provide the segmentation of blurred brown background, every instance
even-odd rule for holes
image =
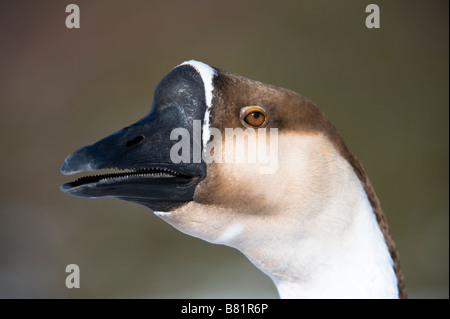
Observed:
[[[448,298],[449,252],[449,82],[448,1],[331,1],[124,1],[88,0],[0,1],[0,298],[177,297],[278,297],[272,282],[238,252],[228,247],[213,245],[182,234],[160,220],[144,207],[113,199],[90,200],[71,197],[62,193],[58,187],[73,178],[60,175],[59,169],[65,157],[77,148],[95,141],[141,118],[149,111],[154,88],[162,77],[178,64],[188,59],[196,59],[241,75],[298,91],[316,102],[341,132],[350,148],[362,161],[380,198],[399,249],[409,295],[413,298]],[[381,12],[381,29],[370,30],[365,27],[365,6],[370,3],[379,4]],[[81,271],[81,289],[65,288],[65,266],[72,263],[79,264]],[[81,29],[67,29],[65,8],[70,3],[79,4],[81,12]]]

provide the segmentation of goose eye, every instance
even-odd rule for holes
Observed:
[[[244,126],[255,128],[259,128],[264,126],[267,124],[268,118],[264,109],[258,106],[251,106],[249,107],[245,107],[241,109],[240,116],[241,121]]]

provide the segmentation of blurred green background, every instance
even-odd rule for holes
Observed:
[[[145,297],[169,298],[228,297],[278,297],[271,281],[238,252],[228,247],[213,245],[180,233],[156,217],[145,207],[113,199],[90,200],[71,197],[62,193],[58,186],[72,179],[59,174],[59,169],[65,157],[77,148],[95,141],[141,118],[149,111],[155,86],[164,75],[184,60],[196,59],[241,75],[297,91],[315,101],[341,132],[349,147],[363,163],[379,196],[399,250],[409,296],[413,298],[448,298],[449,262],[449,36],[448,1],[364,1],[360,0],[332,1],[124,1],[88,0],[0,1],[0,297],[38,298]],[[65,288],[65,267],[73,262],[81,268],[81,289]],[[70,3],[79,4],[81,12],[81,29],[67,29],[65,7]],[[381,12],[381,29],[367,29],[365,7],[370,3],[379,4]]]

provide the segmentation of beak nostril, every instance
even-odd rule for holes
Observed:
[[[139,136],[135,137],[135,138],[131,140],[126,143],[126,147],[131,147],[136,145],[140,143],[144,140],[144,136]]]

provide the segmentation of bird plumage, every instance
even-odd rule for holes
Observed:
[[[68,156],[61,170],[67,174],[85,170],[118,167],[132,170],[103,183],[97,178],[66,184],[61,189],[70,194],[87,197],[112,196],[149,206],[156,215],[183,232],[213,243],[224,244],[238,249],[273,280],[282,298],[340,298],[390,298],[405,297],[403,279],[398,263],[398,257],[379,201],[361,164],[345,145],[337,130],[313,102],[295,92],[249,79],[191,60],[181,64],[169,73],[158,85],[152,110],[144,119],[90,146],[81,149]],[[170,132],[181,127],[180,132],[196,132],[195,121],[201,122],[201,142],[194,138],[188,159],[195,158],[195,144],[203,153],[210,152],[208,144],[222,139],[226,143],[227,130],[254,127],[254,132],[250,129],[246,139],[235,139],[236,149],[243,149],[254,141],[264,141],[262,145],[276,144],[276,166],[273,172],[263,175],[260,169],[268,164],[260,161],[240,162],[221,161],[186,163],[173,164],[169,158],[170,148],[174,143]],[[218,143],[213,154],[229,155],[230,150]],[[250,115],[254,119],[247,125],[242,117]],[[138,177],[133,173],[139,170],[147,177]],[[272,134],[276,132],[276,139],[262,139]],[[154,175],[165,171],[168,176]]]

